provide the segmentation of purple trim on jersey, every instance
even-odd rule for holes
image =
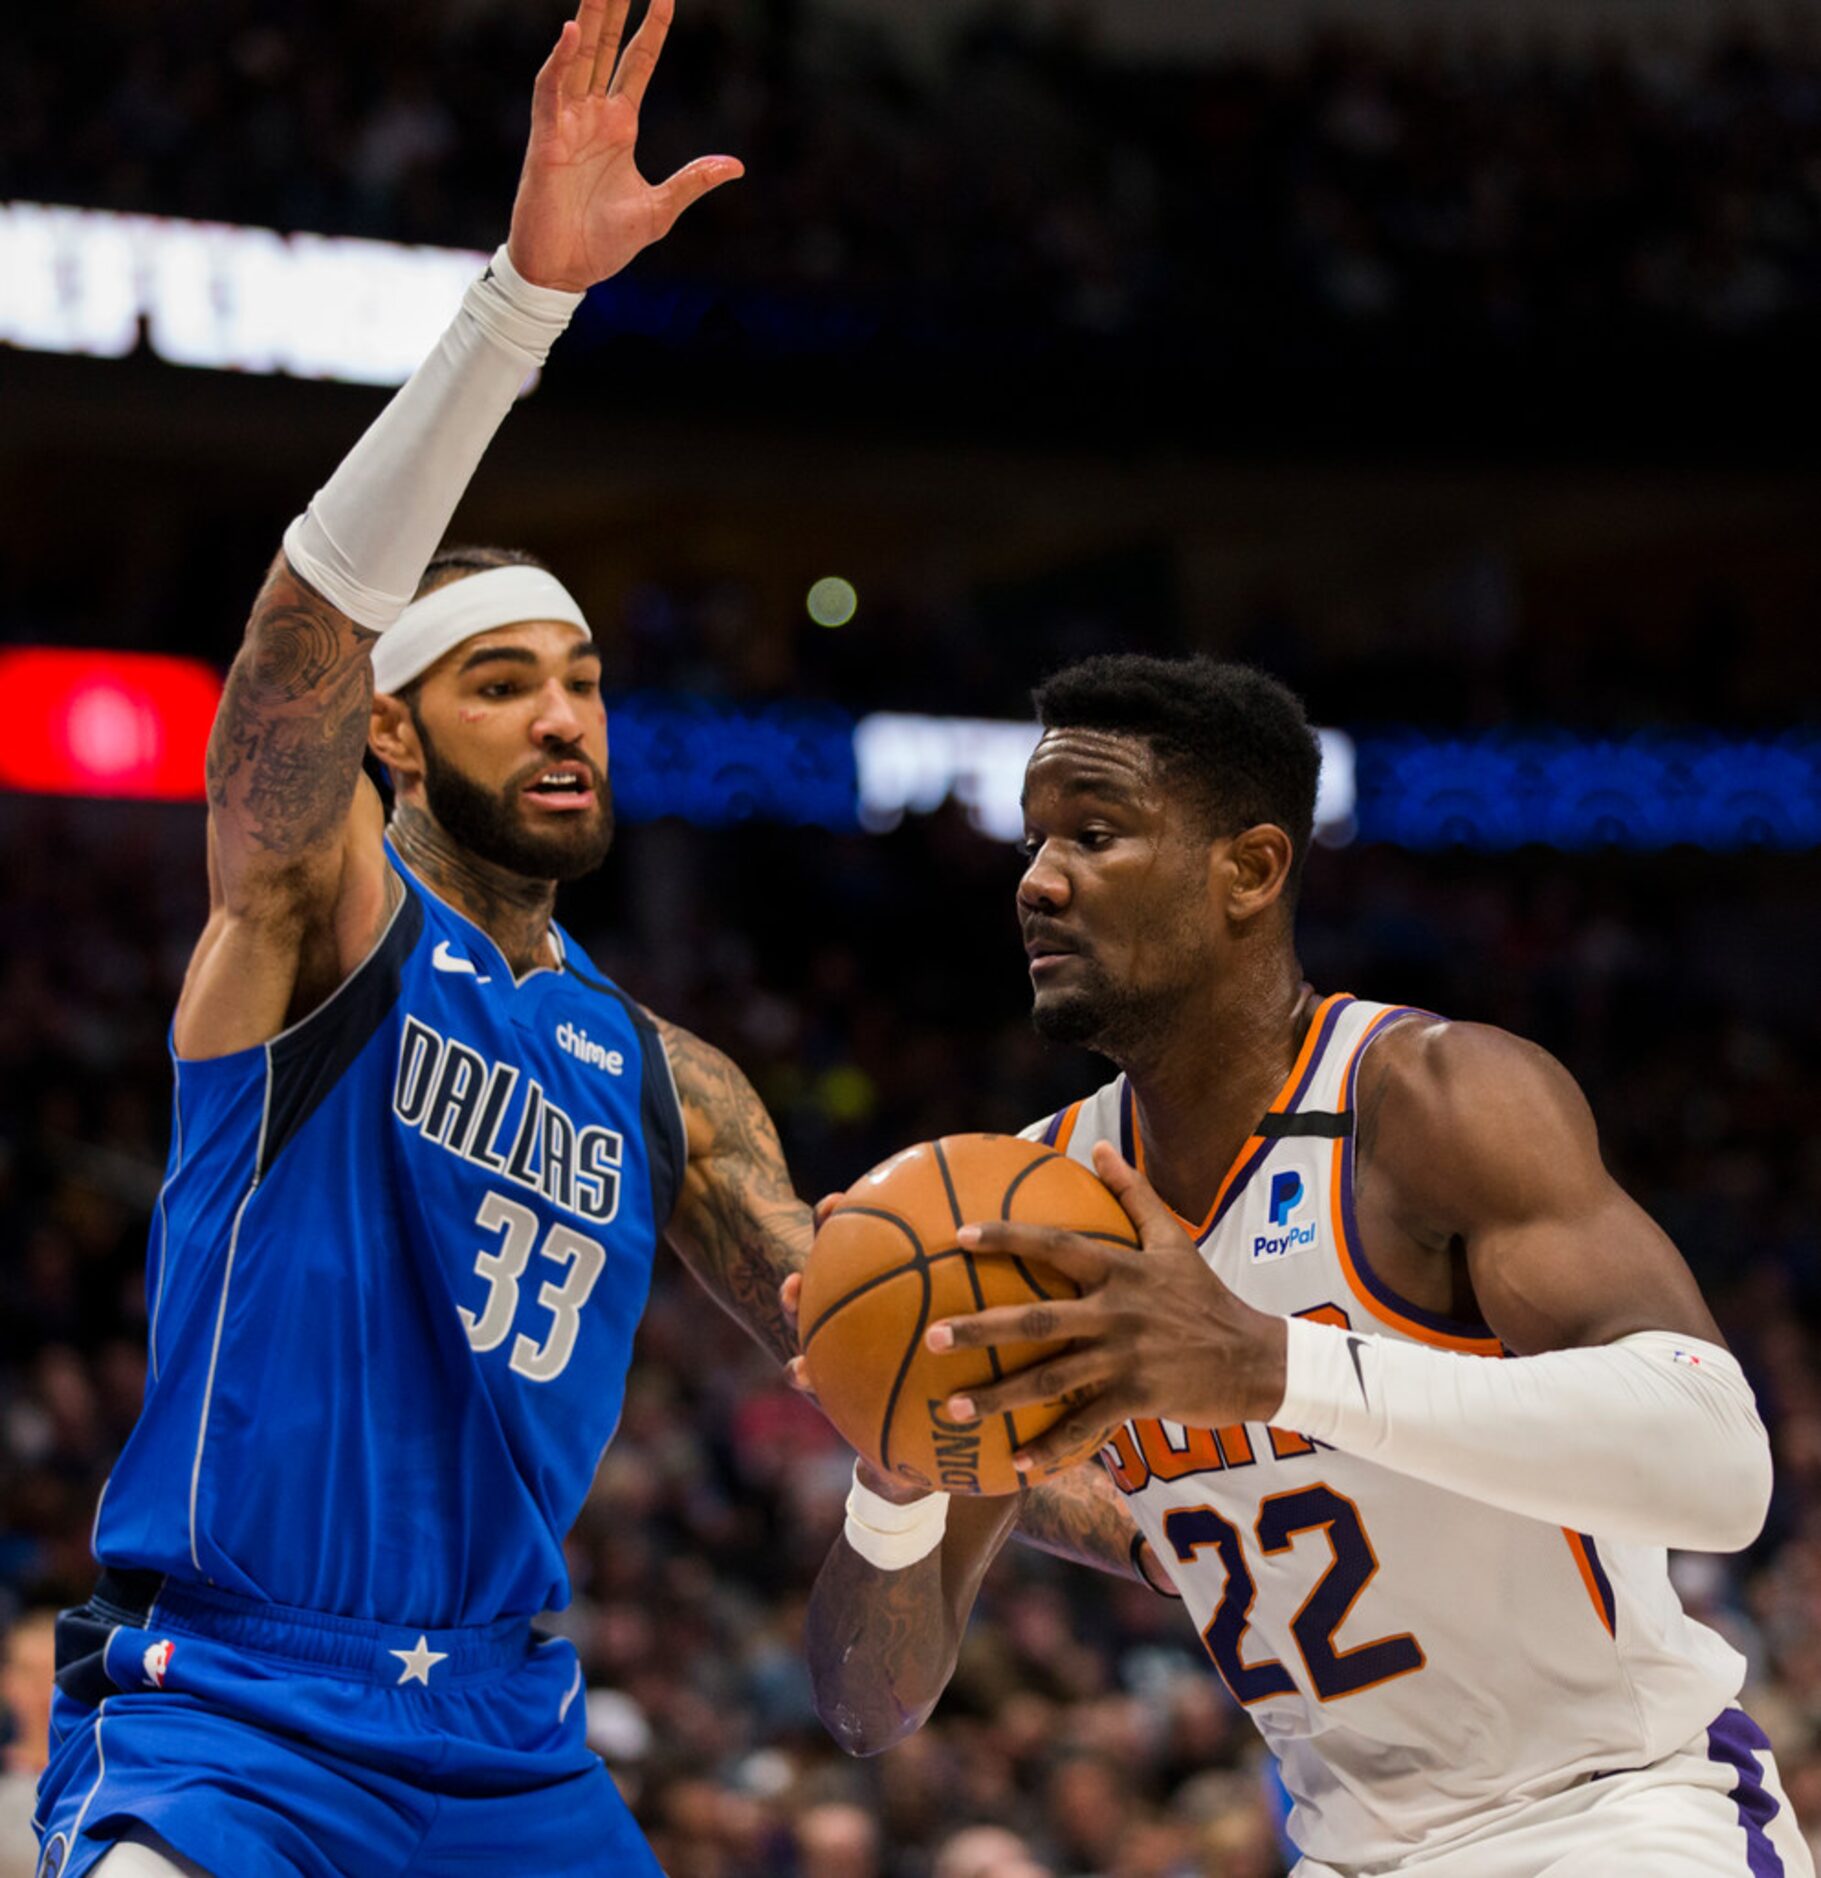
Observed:
[[[1372,1295],[1391,1311],[1433,1331],[1458,1338],[1489,1339],[1496,1335],[1482,1320],[1457,1320],[1421,1307],[1398,1294],[1377,1275],[1366,1258],[1356,1216],[1354,1174],[1355,1135],[1351,1132],[1338,1144],[1341,1157],[1341,1198],[1342,1224],[1355,1271]],[[1343,1113],[1353,1114],[1355,1086],[1367,1043],[1396,1020],[1409,1015],[1428,1015],[1415,1007],[1393,1007],[1374,1019],[1352,1060],[1338,1106]]]
[[[1053,1149],[1056,1145],[1064,1118],[1068,1111],[1066,1105],[1052,1116],[1042,1136],[1043,1144]]]
[[[1577,1535],[1584,1549],[1586,1559],[1600,1597],[1608,1634],[1616,1636],[1616,1603],[1611,1583],[1598,1554],[1594,1538],[1590,1534],[1582,1533]]]
[[[1709,1759],[1736,1770],[1739,1777],[1729,1796],[1734,1801],[1746,1840],[1747,1868],[1753,1878],[1785,1878],[1786,1866],[1764,1829],[1780,1810],[1780,1803],[1764,1788],[1764,1768],[1757,1755],[1771,1746],[1762,1729],[1741,1709],[1734,1707],[1723,1712],[1707,1730]]]
[[[1357,1000],[1342,996],[1330,1005],[1304,1069],[1283,1106],[1283,1112],[1295,1112],[1319,1069],[1341,1013]],[[1205,1232],[1198,1235],[1201,1244],[1218,1228],[1276,1142],[1268,1139],[1260,1141],[1237,1172]],[[1119,1098],[1120,1151],[1129,1164],[1136,1165],[1135,1096],[1129,1080],[1125,1079]]]
[[[1356,1000],[1350,997],[1340,997],[1329,1006],[1313,1049],[1281,1112],[1295,1112],[1318,1072],[1340,1017]],[[1276,1143],[1274,1139],[1264,1139],[1249,1155],[1228,1188],[1203,1239],[1218,1229]]]

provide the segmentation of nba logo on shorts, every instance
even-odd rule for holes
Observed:
[[[146,1648],[143,1657],[143,1669],[147,1680],[153,1687],[162,1688],[167,1670],[174,1652],[174,1644],[167,1639]]]

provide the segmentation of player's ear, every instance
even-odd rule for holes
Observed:
[[[1226,910],[1230,920],[1248,921],[1281,901],[1286,890],[1294,857],[1293,843],[1283,828],[1264,822],[1240,832],[1224,844],[1216,844],[1216,854],[1224,847],[1224,869],[1227,881]]]
[[[394,694],[376,692],[372,703],[368,743],[370,751],[395,777],[421,774],[424,766],[421,743],[413,716],[405,700]]]

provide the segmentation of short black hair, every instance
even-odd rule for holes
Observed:
[[[1321,748],[1299,698],[1283,683],[1255,667],[1202,655],[1178,660],[1137,654],[1108,654],[1091,657],[1057,671],[1032,692],[1043,729],[1076,728],[1130,735],[1145,740],[1170,780],[1190,790],[1203,813],[1211,839],[1234,834],[1262,823],[1274,824],[1288,833],[1294,848],[1286,898],[1293,906],[1313,830]]]
[[[535,555],[521,550],[479,545],[446,545],[438,550],[428,564],[415,590],[414,599],[420,599],[461,577],[510,566],[524,566],[548,572],[546,564]]]

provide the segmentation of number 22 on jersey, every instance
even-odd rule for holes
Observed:
[[[1417,1639],[1405,1633],[1339,1649],[1335,1636],[1379,1566],[1353,1501],[1321,1482],[1264,1498],[1254,1526],[1259,1552],[1270,1557],[1292,1550],[1300,1534],[1323,1533],[1333,1558],[1291,1621],[1290,1626],[1314,1693],[1325,1702],[1422,1669],[1427,1661]],[[1203,1635],[1204,1645],[1235,1699],[1243,1705],[1297,1693],[1297,1684],[1283,1664],[1273,1658],[1247,1664],[1242,1648],[1257,1590],[1238,1528],[1209,1506],[1173,1509],[1164,1517],[1164,1532],[1178,1561],[1190,1563],[1206,1548],[1213,1548],[1226,1574],[1223,1596]]]

